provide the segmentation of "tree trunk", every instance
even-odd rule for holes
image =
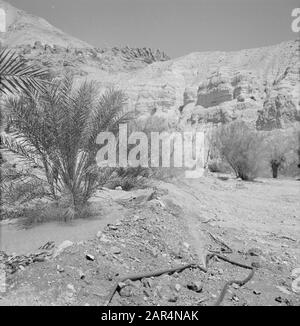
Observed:
[[[277,164],[272,164],[272,174],[273,178],[277,178],[278,177],[278,173],[279,165]]]

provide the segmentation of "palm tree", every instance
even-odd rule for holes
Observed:
[[[25,93],[19,98],[9,98],[7,104],[11,117],[12,125],[15,131],[12,138],[4,137],[3,141],[5,148],[42,167],[49,186],[51,197],[56,200],[60,199],[67,208],[67,214],[73,217],[92,195],[98,185],[99,169],[96,164],[96,155],[99,147],[96,143],[96,138],[101,131],[117,130],[119,123],[126,123],[131,116],[123,113],[123,107],[126,99],[122,91],[110,89],[100,96],[97,95],[97,88],[95,82],[85,82],[77,89],[73,89],[73,76],[67,75],[62,79],[57,79],[52,82],[43,93]]]
[[[20,91],[26,91],[33,90],[37,91],[44,90],[45,86],[45,80],[48,75],[48,71],[44,69],[38,67],[34,65],[28,65],[25,60],[21,59],[15,52],[5,49],[0,52],[0,93],[9,94],[9,93],[14,94]]]

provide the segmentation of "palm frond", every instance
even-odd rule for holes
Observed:
[[[1,137],[1,143],[4,149],[9,151],[15,154],[21,159],[25,160],[40,168],[42,168],[41,164],[40,163],[37,158],[38,155],[36,150],[34,148],[27,145],[19,141],[18,141],[12,137],[2,134]]]
[[[7,94],[9,93],[13,94],[17,92],[22,91],[28,92],[29,90],[33,90],[44,91],[47,83],[46,80],[48,76],[48,71],[44,69],[38,67],[34,65],[27,65],[25,61],[19,57],[16,53],[10,50],[4,49],[0,53],[0,92]]]

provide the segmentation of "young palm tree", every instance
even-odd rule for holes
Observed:
[[[126,100],[124,94],[120,91],[109,89],[101,96],[97,96],[96,84],[92,82],[85,82],[78,89],[73,90],[73,76],[67,75],[62,79],[53,81],[47,88],[46,92],[34,94],[24,93],[19,99],[11,98],[7,101],[8,108],[11,113],[11,119],[14,130],[14,139],[10,140],[4,137],[3,143],[5,147],[37,165],[42,166],[50,189],[51,197],[62,201],[68,215],[73,216],[88,200],[97,186],[99,169],[96,164],[96,155],[99,148],[95,141],[98,134],[102,131],[116,130],[119,123],[126,123],[131,116],[123,113],[123,107]]]

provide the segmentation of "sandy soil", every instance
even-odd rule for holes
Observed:
[[[112,222],[108,214],[98,225],[93,221],[78,222],[74,229],[79,231],[85,229],[80,242],[67,249],[59,256],[43,262],[32,264],[7,277],[7,290],[0,299],[0,305],[102,305],[115,281],[121,276],[129,274],[171,267],[190,262],[203,264],[204,256],[211,250],[221,251],[220,245],[211,238],[210,234],[221,240],[232,249],[232,254],[226,254],[230,258],[247,264],[256,263],[257,270],[252,280],[242,287],[231,287],[222,304],[227,305],[300,305],[300,293],[293,292],[296,275],[292,276],[293,270],[300,267],[300,201],[300,182],[293,180],[277,180],[265,179],[254,182],[245,182],[230,178],[222,180],[215,175],[197,180],[177,180],[171,183],[158,182],[155,196],[148,200],[151,189],[130,192],[112,191],[106,194],[106,201],[119,212],[117,221]],[[128,283],[113,297],[112,304],[117,305],[213,305],[227,279],[244,279],[248,271],[215,259],[209,265],[208,274],[198,270],[188,269],[183,272]],[[189,284],[193,280],[199,280],[204,288],[200,291],[191,290]],[[86,253],[93,255],[96,259],[92,261],[85,258]],[[74,233],[67,231],[63,240],[69,239]],[[104,237],[95,237],[98,230],[103,230]],[[32,232],[43,226],[20,232]],[[107,223],[115,223],[114,227],[104,225]],[[78,241],[79,237],[74,237],[74,241]]]

